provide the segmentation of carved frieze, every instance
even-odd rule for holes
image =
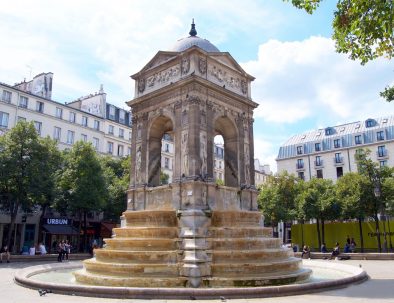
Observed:
[[[231,88],[240,92],[243,94],[247,94],[247,82],[239,77],[234,73],[221,67],[214,65],[210,65],[208,71],[210,75],[216,79],[219,83],[224,85],[224,87]]]
[[[153,87],[156,85],[160,85],[167,84],[172,80],[174,81],[176,77],[178,77],[180,73],[180,66],[176,65],[159,72],[158,72],[147,78],[146,82],[148,87]]]

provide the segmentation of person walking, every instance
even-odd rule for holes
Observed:
[[[10,263],[10,253],[7,245],[4,245],[0,250],[0,263],[2,263],[3,257],[4,255],[7,259],[7,263]]]
[[[58,256],[57,260],[58,262],[62,262],[64,254],[64,241],[62,240],[61,242],[60,240],[57,248],[58,252]]]
[[[68,240],[66,240],[64,245],[65,255],[66,260],[70,259],[69,258],[70,251],[71,247],[71,245],[70,245]]]

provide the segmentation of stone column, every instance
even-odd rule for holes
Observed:
[[[182,101],[178,100],[180,101],[177,101],[174,107],[175,113],[175,127],[173,136],[174,142],[174,157],[173,178],[173,182],[179,181],[181,179],[182,171],[182,157],[181,152],[182,148],[181,144],[182,138]]]
[[[201,100],[196,96],[189,96],[187,101],[189,105],[189,110],[188,115],[189,113],[188,142],[188,151],[189,157],[188,166],[188,176],[193,178],[201,174],[200,143],[200,117],[199,119],[200,111],[199,105]]]
[[[253,186],[255,186],[254,159],[254,147],[253,124],[254,120],[255,119],[251,118],[248,120],[249,132],[249,145],[250,163],[250,184]]]
[[[214,179],[214,159],[213,153],[214,153],[213,149],[214,145],[214,120],[214,116],[212,103],[208,102],[207,105],[206,117],[207,117],[206,123],[207,133],[207,172],[208,178]]]

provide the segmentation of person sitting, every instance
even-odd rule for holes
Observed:
[[[331,255],[330,259],[338,257],[340,253],[340,247],[338,242],[336,242],[335,246],[331,254]]]
[[[328,252],[326,246],[326,244],[324,243],[322,243],[321,248],[321,252],[323,253],[327,253]]]
[[[349,253],[350,251],[350,245],[347,243],[346,242],[344,249],[344,253]]]
[[[303,248],[301,255],[301,259],[302,257],[303,259],[305,254],[307,258],[310,258],[310,250],[308,246],[306,245],[304,245]]]
[[[356,243],[353,237],[351,238],[350,247],[350,252],[353,253],[355,252],[356,247]]]
[[[0,262],[1,264],[3,260],[3,256],[5,256],[7,259],[7,263],[11,262],[10,261],[10,255],[9,250],[7,245],[4,245],[0,250]]]
[[[48,254],[47,253],[47,251],[45,245],[41,242],[39,243],[38,252],[42,255]]]
[[[36,249],[33,243],[29,249],[29,254],[30,256],[34,256],[36,252]]]

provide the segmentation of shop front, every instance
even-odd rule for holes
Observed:
[[[79,234],[78,229],[72,225],[72,220],[67,218],[44,218],[42,223],[42,231],[43,235],[44,243],[49,253],[56,253],[58,243],[63,240],[67,240],[71,245],[71,250],[74,251],[77,249]]]

